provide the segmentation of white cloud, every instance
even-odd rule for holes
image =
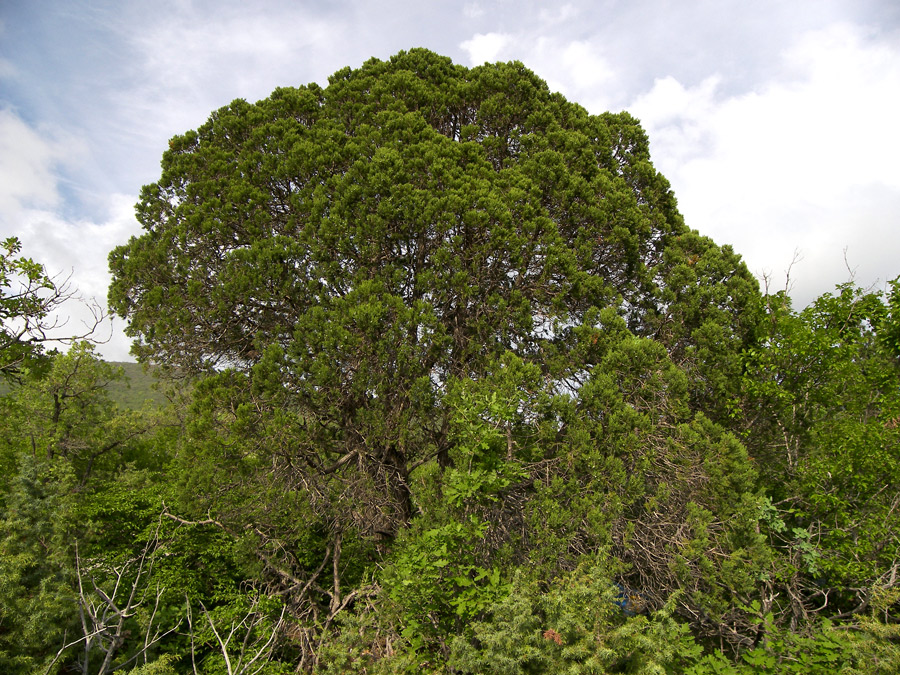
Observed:
[[[556,50],[560,55],[560,59],[555,70],[556,77],[562,77],[565,73],[565,80],[579,93],[606,85],[614,76],[614,71],[600,52],[591,43],[584,41],[575,41],[562,46],[553,44],[553,41],[542,40],[539,44],[539,49],[545,54],[549,54]]]
[[[142,60],[141,66],[156,86],[182,90],[203,86],[207,95],[216,95],[226,88],[249,99],[254,95],[267,96],[275,86],[304,83],[293,80],[298,70],[310,71],[309,54],[317,54],[321,57],[340,45],[335,45],[334,24],[314,16],[300,7],[277,13],[241,11],[233,8],[209,14],[202,9],[186,6],[180,21],[172,21],[167,17],[150,25],[147,29],[131,38]],[[330,75],[330,69],[321,74]]]
[[[594,42],[583,40],[569,40],[541,35],[534,39],[524,37],[519,39],[515,56],[546,81],[551,91],[559,91],[571,101],[579,103],[592,113],[597,114],[615,107],[617,100],[617,74],[604,53]]]
[[[629,112],[639,118],[645,130],[649,130],[652,146],[657,157],[673,158],[682,164],[694,157],[710,152],[713,135],[708,123],[717,106],[716,93],[721,77],[714,75],[707,78],[696,87],[688,88],[670,76],[655,81],[652,90],[638,97],[629,107]]]
[[[301,6],[277,12],[249,12],[236,7],[216,6],[214,11],[207,5],[184,3],[163,14],[134,5],[130,9],[138,15],[122,14],[108,29],[126,37],[130,75],[125,86],[108,92],[111,108],[117,112],[117,125],[114,130],[129,143],[154,149],[152,155],[156,159],[171,136],[201,125],[211,112],[238,98],[254,101],[268,96],[276,87],[306,84],[311,79],[324,81],[331,72],[331,54],[347,47],[335,38],[334,25],[313,16]],[[133,30],[134,21],[143,23],[140,31]]]
[[[463,42],[459,45],[467,54],[471,65],[475,66],[497,61],[506,50],[506,47],[512,42],[512,36],[501,33],[489,33],[485,34],[477,34],[469,40]]]
[[[10,110],[0,110],[0,224],[15,217],[19,210],[29,205],[52,206],[59,202],[59,197],[54,167],[65,155],[64,149],[57,143],[39,134]]]
[[[546,81],[551,91],[557,91],[595,113],[602,112],[612,107],[616,99],[616,73],[602,51],[592,42],[585,40],[570,40],[546,35],[542,31],[536,32],[477,34],[459,45],[467,54],[470,64],[475,65],[502,60],[518,60]],[[564,6],[559,11],[564,14],[568,11]]]
[[[33,129],[10,110],[0,110],[0,238],[15,236],[22,242],[22,254],[43,265],[58,284],[66,286],[74,295],[48,323],[57,327],[48,334],[57,338],[83,334],[95,323],[91,305],[105,307],[109,276],[105,269],[105,256],[112,247],[127,240],[128,235],[138,231],[133,214],[133,198],[114,194],[108,203],[111,215],[108,222],[100,224],[80,220],[67,222],[57,211],[65,203],[60,191],[59,168],[83,160],[86,154],[84,143],[56,129]],[[130,347],[120,332],[112,332],[110,321],[106,321],[92,337],[110,341],[100,349],[109,358],[126,359]]]
[[[900,274],[900,241],[891,231],[900,201],[900,127],[895,123],[900,113],[900,53],[894,48],[866,41],[864,33],[843,24],[803,35],[784,55],[782,68],[769,83],[750,93],[725,98],[718,93],[719,78],[713,76],[690,88],[669,77],[659,80],[631,106],[649,133],[656,166],[670,179],[688,224],[722,243],[732,243],[754,272],[783,276],[794,250],[800,250],[803,260],[793,271],[796,296],[801,305],[847,277],[842,252],[848,247],[848,261],[867,261],[859,270],[859,283],[867,284]]]
[[[141,229],[133,216],[134,196],[117,194],[108,197],[108,216],[102,223],[83,220],[68,220],[49,210],[27,209],[20,214],[20,222],[16,232],[23,246],[22,254],[44,265],[48,273],[60,282],[67,279],[71,289],[77,296],[64,304],[55,318],[58,328],[51,334],[58,338],[82,333],[93,324],[92,304],[105,309],[110,276],[105,263],[106,257],[113,248],[124,243]],[[130,341],[118,330],[113,330],[113,321],[108,317],[92,337],[106,342],[98,347],[100,351],[108,360],[129,360]],[[114,326],[121,328],[118,321]]]

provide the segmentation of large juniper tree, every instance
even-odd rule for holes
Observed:
[[[215,112],[201,128],[173,138],[163,157],[161,179],[143,190],[136,212],[145,232],[111,254],[113,310],[127,319],[138,357],[191,374],[218,373],[199,389],[185,481],[202,510],[218,513],[223,527],[253,527],[272,582],[296,594],[320,590],[330,617],[344,605],[338,562],[342,547],[390,540],[424,508],[412,490],[411,470],[494,472],[493,490],[517,488],[511,520],[529,518],[523,499],[563,499],[551,489],[551,470],[598,470],[625,446],[629,457],[615,462],[631,497],[614,497],[620,519],[635,517],[651,494],[716,529],[704,508],[732,514],[751,481],[741,449],[708,420],[722,422],[739,382],[741,350],[756,340],[761,304],[757,284],[730,247],[720,247],[685,226],[668,183],[651,165],[647,137],[627,113],[595,115],[549,91],[545,83],[517,62],[467,69],[422,49],[335,73],[327,85],[280,89],[255,105],[239,100]],[[512,372],[503,415],[466,397],[485,378],[501,379]],[[654,569],[638,571],[646,582],[667,580],[669,555],[663,549],[640,553]],[[482,424],[491,428],[494,441],[466,446],[467,435]],[[650,516],[640,535],[649,541],[680,524],[654,525]],[[561,463],[565,448],[591,448],[600,455]],[[327,589],[313,583],[331,556],[335,577]],[[715,464],[724,456],[737,477],[729,484]],[[623,545],[634,533],[597,526]],[[641,433],[651,436],[652,451],[639,460]],[[668,485],[665,467],[690,466]],[[585,539],[577,513],[567,536]],[[474,493],[456,485],[459,506]],[[208,457],[223,474],[211,476],[203,460]],[[650,466],[648,482],[628,477]],[[584,490],[600,485],[581,475]],[[612,416],[622,406],[634,413]]]

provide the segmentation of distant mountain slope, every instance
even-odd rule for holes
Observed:
[[[165,405],[166,397],[154,387],[159,379],[151,372],[145,372],[144,367],[140,364],[132,362],[110,362],[114,367],[122,367],[125,377],[122,381],[112,382],[109,386],[110,397],[123,408],[140,409],[147,400],[157,405]]]
[[[153,386],[159,381],[152,372],[146,372],[141,364],[130,362],[108,362],[115,367],[122,368],[125,376],[122,380],[110,383],[108,388],[111,399],[123,408],[134,409],[143,408],[146,401],[150,401],[154,405],[163,406],[167,401],[166,397]],[[0,396],[8,394],[11,389],[11,385],[4,381],[0,381]]]

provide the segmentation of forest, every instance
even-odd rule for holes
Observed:
[[[109,311],[126,320],[135,358],[155,375],[151,400],[122,399],[123,369],[101,359],[89,338],[58,347],[44,330],[70,294],[11,237],[0,248],[0,519],[0,673],[139,675],[330,673],[687,673],[900,673],[900,277],[877,291],[845,282],[804,308],[793,308],[788,291],[761,286],[732,247],[717,244],[685,225],[669,183],[651,164],[649,139],[628,113],[593,115],[555,92],[518,61],[466,68],[419,48],[335,73],[327,84],[282,88],[256,104],[237,99],[168,144],[157,183],[143,187],[135,210],[143,232],[110,252]]]

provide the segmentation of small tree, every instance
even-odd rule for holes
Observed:
[[[744,387],[745,442],[754,458],[771,499],[766,514],[769,536],[787,553],[771,580],[785,593],[779,606],[794,628],[806,622],[811,614],[823,611],[843,617],[865,611],[875,595],[900,585],[900,497],[896,488],[900,482],[900,371],[896,353],[898,281],[894,281],[889,297],[845,284],[819,298],[801,312],[794,312],[783,293],[769,297],[769,335],[762,347],[749,352]]]
[[[43,266],[30,259],[19,256],[21,244],[16,237],[3,239],[0,256],[0,377],[7,380],[17,378],[23,369],[35,363],[43,353],[45,344],[52,342],[70,344],[92,335],[104,317],[103,312],[95,305],[89,305],[94,318],[93,323],[78,335],[62,337],[51,334],[61,326],[55,313],[66,302],[77,297],[67,281],[51,278]]]

